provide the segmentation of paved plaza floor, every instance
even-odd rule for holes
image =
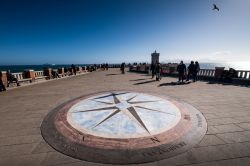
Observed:
[[[65,102],[80,96],[105,91],[132,91],[165,95],[177,100],[180,100],[190,104],[203,113],[208,125],[208,130],[205,136],[201,142],[193,148],[186,152],[171,158],[158,161],[152,163],[138,164],[142,166],[166,166],[170,165],[217,166],[248,166],[250,162],[250,88],[232,85],[212,84],[200,81],[193,83],[182,85],[177,85],[171,82],[176,82],[176,78],[164,77],[160,82],[152,80],[151,77],[145,74],[127,72],[125,75],[120,74],[119,69],[109,69],[111,70],[93,72],[88,74],[71,77],[13,89],[0,93],[0,166],[54,165],[67,166],[94,166],[92,165],[104,166],[109,164],[92,163],[75,159],[58,152],[52,148],[46,143],[41,135],[40,127],[44,118],[52,109]]]

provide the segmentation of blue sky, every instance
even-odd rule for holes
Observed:
[[[101,63],[106,62],[113,63],[141,61],[150,61],[150,54],[156,49],[160,54],[160,59],[162,62],[177,61],[181,59],[188,61],[192,59],[202,61],[250,61],[250,0],[85,0],[0,0],[0,65],[19,64],[36,64],[53,63],[57,64],[86,63]],[[216,3],[221,8],[219,12],[212,10],[212,3]]]

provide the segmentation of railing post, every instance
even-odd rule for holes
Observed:
[[[52,77],[52,69],[51,68],[48,68],[44,69],[44,75],[48,77],[50,80]]]
[[[58,71],[60,75],[61,73],[63,77],[64,75],[64,68],[59,68]]]
[[[79,73],[82,73],[82,67],[78,66],[77,68]]]
[[[220,79],[221,78],[224,71],[224,68],[226,67],[215,67],[215,75],[214,76],[216,80]]]
[[[1,80],[2,78],[2,81],[6,88],[8,84],[7,76],[7,72],[5,71],[1,71],[0,74],[1,79],[0,77]]]
[[[25,72],[25,76],[26,78],[30,78],[31,80],[35,80],[35,71],[33,70],[26,70]]]

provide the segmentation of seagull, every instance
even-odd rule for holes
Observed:
[[[214,6],[213,10],[215,10],[219,11],[219,8],[215,5],[217,4],[213,4],[213,8]]]

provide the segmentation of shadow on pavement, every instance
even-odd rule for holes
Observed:
[[[178,83],[180,82],[170,82],[168,83],[163,83],[158,85],[158,87],[165,86],[171,86],[182,85],[186,85],[192,83],[190,82],[186,82],[180,83],[182,82]]]
[[[140,81],[150,79],[152,78],[145,78],[143,79],[139,79],[129,80],[132,81]]]
[[[106,74],[106,76],[110,76],[117,75],[121,75],[119,74]]]
[[[149,80],[151,81],[139,82],[132,85],[139,85],[153,82],[156,82],[156,80]]]
[[[214,84],[226,86],[234,86],[245,87],[250,88],[250,86],[247,84],[235,84],[228,82],[213,81],[210,81],[206,83],[209,84],[213,85]]]

